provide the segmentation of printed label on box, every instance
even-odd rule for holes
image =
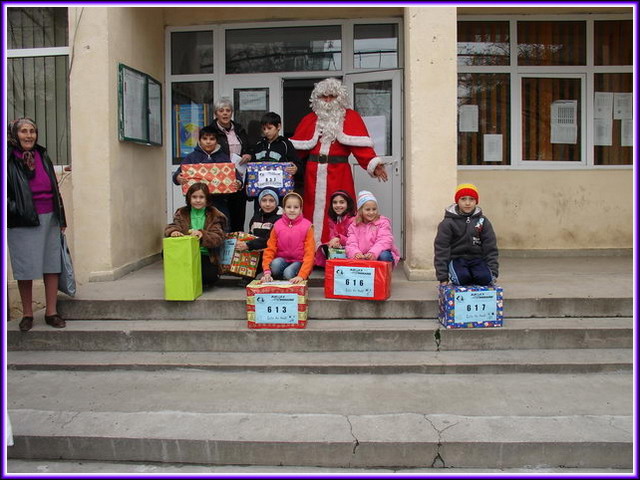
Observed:
[[[256,323],[289,324],[298,324],[298,294],[255,294],[255,301]]]
[[[229,238],[225,239],[220,257],[220,264],[224,265],[228,265],[232,263],[232,260],[237,240],[236,238]]]
[[[358,267],[340,266],[335,268],[334,281],[334,295],[369,297],[374,297],[374,277],[375,269],[368,267]]]
[[[284,180],[283,176],[284,172],[283,170],[262,170],[258,172],[258,177],[257,184],[258,188],[272,187],[277,188],[282,188],[284,184]]]
[[[478,322],[496,321],[496,290],[478,291],[455,292],[455,319],[456,323]]]

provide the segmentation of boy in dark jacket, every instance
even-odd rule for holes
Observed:
[[[231,161],[228,155],[222,150],[219,140],[219,135],[211,126],[200,128],[198,145],[195,147],[194,151],[189,154],[181,161],[181,165],[186,164],[193,164],[230,163]],[[232,194],[210,194],[208,203],[216,208],[225,215],[229,221],[227,225],[230,223],[230,211],[228,203]],[[181,185],[189,180],[181,174],[181,166],[179,166],[172,176],[175,185]],[[238,191],[242,186],[242,181],[236,180]],[[236,179],[240,179],[240,174],[236,171]]]
[[[479,198],[478,189],[472,184],[462,184],[457,187],[455,195],[455,202],[445,210],[445,217],[439,225],[434,244],[434,263],[437,280],[442,284],[448,284],[450,280],[454,285],[489,285],[497,279],[499,270],[497,241],[492,225],[477,205]]]
[[[281,218],[278,205],[279,202],[277,193],[273,189],[265,188],[260,191],[258,197],[259,209],[253,216],[250,222],[249,232],[258,238],[245,242],[238,242],[235,249],[239,251],[256,250],[260,250],[265,249],[274,223]]]
[[[261,119],[261,125],[263,137],[254,147],[254,152],[252,161],[257,162],[267,161],[272,162],[290,162],[294,165],[286,168],[285,171],[294,176],[295,188],[298,188],[299,179],[303,178],[302,173],[302,161],[297,154],[294,146],[288,139],[280,135],[281,125],[281,116],[273,112],[267,112]]]

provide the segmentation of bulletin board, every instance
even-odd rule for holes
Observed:
[[[148,145],[162,145],[162,87],[160,83],[149,75],[119,63],[118,88],[119,112],[119,140],[124,141],[130,141]]]

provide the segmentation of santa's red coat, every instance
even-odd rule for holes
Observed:
[[[335,156],[348,156],[352,154],[361,166],[372,176],[376,166],[382,162],[373,149],[373,142],[369,135],[365,124],[361,116],[355,110],[347,109],[345,115],[342,131],[330,145],[321,143],[321,135],[317,128],[317,116],[314,112],[307,115],[300,121],[294,134],[290,139],[294,146],[304,158],[311,154]],[[329,205],[331,194],[337,190],[345,190],[356,200],[355,189],[350,163],[321,163],[307,160],[305,178],[303,216],[313,222],[316,244],[325,243],[329,240],[329,231],[327,209]]]

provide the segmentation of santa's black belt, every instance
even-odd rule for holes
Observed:
[[[309,161],[321,163],[321,164],[326,163],[332,164],[341,163],[348,163],[348,156],[321,155],[311,154],[308,158]]]

